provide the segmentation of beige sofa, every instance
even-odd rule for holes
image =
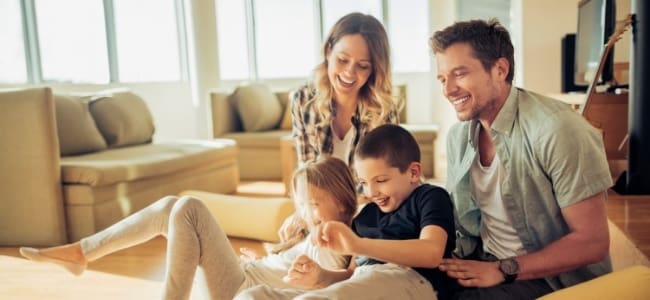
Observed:
[[[236,145],[234,141],[225,139],[205,141],[191,140],[160,143],[151,141],[154,131],[153,120],[145,102],[132,92],[121,92],[91,97],[53,96],[49,87],[0,92],[0,191],[4,197],[0,201],[0,245],[54,245],[76,240],[105,228],[165,195],[176,194],[183,190],[194,189],[218,193],[230,193],[235,191],[239,182]]]
[[[296,164],[295,148],[287,149],[287,144],[292,144],[291,135],[291,115],[288,91],[277,91],[273,92],[266,86],[262,84],[247,84],[239,87],[233,91],[214,91],[210,93],[213,130],[213,137],[233,139],[237,142],[239,149],[239,159],[240,175],[242,180],[286,180]],[[433,124],[401,124],[412,133],[418,142],[422,155],[423,175],[427,178],[434,178],[434,145],[438,131],[438,126]],[[400,95],[406,95],[406,86],[397,86]],[[400,115],[401,120],[406,120],[406,115],[403,111]]]

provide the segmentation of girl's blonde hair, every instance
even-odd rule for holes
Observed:
[[[344,36],[358,34],[362,36],[368,46],[372,70],[367,82],[359,91],[359,100],[360,122],[369,124],[373,128],[384,123],[390,113],[398,108],[400,100],[392,94],[392,87],[390,53],[390,47],[387,34],[382,24],[374,16],[358,13],[351,13],[338,20],[329,33],[324,43],[322,51],[323,61],[314,69],[314,84],[317,91],[314,98],[316,110],[321,113],[321,120],[318,125],[324,126],[329,124],[332,116],[330,105],[335,93],[328,76],[328,62],[327,58],[336,43]]]
[[[340,213],[340,221],[349,225],[356,212],[357,206],[357,198],[354,180],[350,171],[346,164],[338,158],[329,157],[315,162],[310,162],[295,170],[292,176],[291,187],[291,194],[295,200],[306,195],[296,195],[297,187],[300,182],[307,183],[307,188],[313,186],[329,193],[330,195],[329,199],[337,202],[336,205],[339,209]],[[305,238],[308,233],[304,230],[297,232],[289,239],[282,243],[267,246],[267,251],[273,253],[277,253],[290,248]]]

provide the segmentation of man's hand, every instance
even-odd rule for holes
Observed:
[[[295,213],[288,217],[287,217],[278,231],[278,234],[281,242],[285,242],[289,240],[294,236],[304,230],[302,229],[307,229],[307,225],[303,219],[299,217],[296,213]]]
[[[322,280],[323,269],[315,262],[305,255],[300,255],[293,261],[292,265],[288,271],[287,275],[283,277],[283,281],[290,284],[301,286],[307,288],[318,288]]]
[[[311,237],[312,243],[317,246],[327,248],[339,254],[344,254],[351,255],[356,253],[355,248],[359,243],[360,239],[350,228],[349,226],[341,222],[334,221],[330,221],[317,226]]]
[[[439,269],[447,273],[450,277],[458,279],[459,284],[466,287],[478,287],[483,288],[497,285],[505,281],[503,275],[499,269],[499,265],[498,262],[487,262],[471,260],[467,260],[452,258],[454,259],[443,259],[443,262],[440,264]]]

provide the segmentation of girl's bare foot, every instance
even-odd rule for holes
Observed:
[[[85,270],[87,265],[87,261],[81,250],[80,244],[78,243],[69,244],[55,247],[40,249],[42,250],[26,247],[21,247],[19,250],[24,257],[36,262],[43,262],[52,263],[61,266],[74,275],[81,275]]]

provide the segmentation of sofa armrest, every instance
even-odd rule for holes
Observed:
[[[210,92],[212,121],[213,129],[213,137],[219,137],[228,133],[242,131],[242,126],[238,115],[234,107],[229,100],[230,94],[229,92],[218,91]]]
[[[51,88],[36,88],[31,89],[0,92],[0,190],[2,194],[0,201],[0,245],[31,245],[40,246],[61,244],[67,242],[61,186],[60,154],[53,98]]]
[[[642,300],[647,299],[650,294],[650,270],[647,266],[637,265],[605,275],[577,285],[560,290],[539,298],[541,300],[585,299],[613,299]]]

